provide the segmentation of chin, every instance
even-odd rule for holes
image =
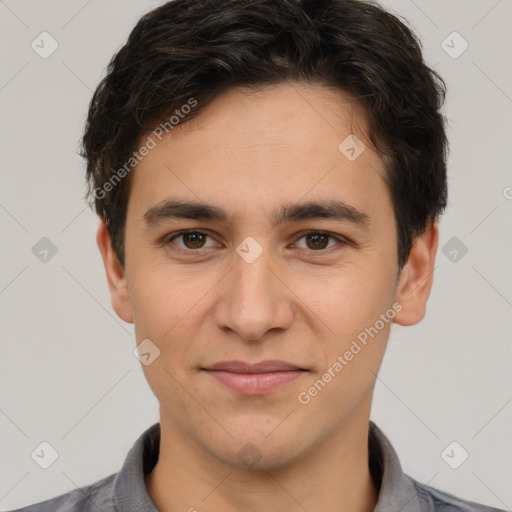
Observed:
[[[293,429],[291,424],[285,425],[261,416],[255,417],[246,416],[238,421],[226,423],[226,429],[233,437],[227,434],[214,445],[210,444],[213,437],[209,437],[208,449],[216,458],[229,465],[240,469],[255,470],[274,470],[283,468],[292,463],[307,451],[307,440],[303,438],[304,430],[299,428]]]
[[[233,452],[233,446],[228,447],[227,451],[213,450],[214,456],[229,466],[242,470],[259,471],[266,471],[283,469],[293,463],[300,455],[296,447],[285,447],[280,444],[265,442],[262,440],[258,442],[249,441],[241,444],[239,448]]]

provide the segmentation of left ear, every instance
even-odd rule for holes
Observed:
[[[413,325],[421,321],[425,315],[427,301],[431,291],[433,280],[433,272],[438,244],[439,232],[438,220],[435,220],[414,241],[406,264],[402,270],[399,281],[396,300],[403,308],[395,314],[394,322],[403,326]]]

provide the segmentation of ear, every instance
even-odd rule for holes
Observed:
[[[97,242],[103,261],[111,296],[111,302],[114,310],[121,319],[129,323],[133,323],[133,316],[126,281],[125,272],[117,257],[113,248],[111,238],[108,229],[103,220],[100,220],[96,238]]]
[[[394,322],[403,326],[413,325],[421,321],[425,315],[427,301],[432,287],[434,267],[439,235],[439,227],[436,219],[414,242],[408,260],[401,273],[397,290],[397,301],[403,308],[395,315]]]

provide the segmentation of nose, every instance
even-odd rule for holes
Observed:
[[[269,250],[265,249],[252,263],[247,261],[235,252],[234,259],[234,267],[220,284],[218,300],[215,310],[215,321],[219,329],[233,331],[237,333],[242,340],[249,341],[261,340],[269,330],[285,330],[289,328],[293,319],[294,312],[293,303],[293,293],[284,282],[285,280],[277,265],[273,261]]]

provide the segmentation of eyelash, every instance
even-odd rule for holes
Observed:
[[[205,250],[204,248],[194,249],[185,249],[174,244],[173,240],[181,237],[187,234],[198,234],[213,238],[212,236],[205,232],[198,230],[183,230],[168,236],[163,240],[163,244],[166,245],[173,243],[174,247],[171,250],[179,252],[189,255],[192,254],[197,254]],[[322,235],[338,241],[340,246],[342,246],[334,250],[340,250],[343,246],[350,245],[350,242],[346,239],[330,232],[318,230],[308,230],[310,231],[303,232],[297,241],[311,234]],[[332,248],[315,250],[307,249],[302,249],[313,255],[322,255],[330,252]]]

